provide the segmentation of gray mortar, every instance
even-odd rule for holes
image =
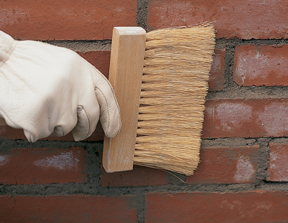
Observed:
[[[269,142],[272,140],[269,138],[258,138],[257,140],[257,144],[261,146],[260,147],[258,154],[257,168],[256,179],[255,187],[256,189],[262,186],[265,182],[267,175],[268,164],[269,158]]]
[[[255,145],[256,141],[256,139],[252,139],[236,138],[218,138],[216,139],[203,139],[202,141],[201,148],[214,147],[241,147]]]
[[[86,53],[85,52],[100,50],[105,50],[110,51],[111,49],[111,40],[104,40],[102,41],[48,41],[49,44],[70,49],[74,51],[82,52]]]
[[[0,185],[0,195],[21,195],[32,196],[73,195],[80,194],[110,196],[133,195],[136,197],[136,202],[130,205],[136,208],[137,212],[137,222],[141,223],[145,221],[145,194],[156,192],[165,193],[214,192],[229,192],[252,191],[255,189],[261,189],[271,191],[288,191],[288,183],[269,182],[265,181],[269,157],[269,142],[288,143],[288,138],[282,138],[258,138],[246,139],[242,138],[204,139],[202,142],[202,147],[235,147],[253,145],[260,145],[257,167],[256,180],[256,184],[194,184],[188,185],[180,180],[185,180],[185,176],[180,174],[169,174],[169,184],[161,186],[129,187],[102,187],[100,183],[100,178],[101,172],[100,167],[101,159],[100,154],[103,146],[102,142],[89,142],[39,141],[35,143],[30,143],[24,140],[14,140],[0,139],[0,153],[9,153],[12,149],[19,148],[57,148],[82,147],[87,150],[87,162],[88,166],[87,171],[89,178],[86,183],[78,183],[27,185]],[[224,90],[220,92],[209,92],[206,99],[214,99],[229,98],[233,99],[242,98],[288,98],[288,87],[244,87],[238,86],[233,80],[234,59],[235,47],[239,45],[246,45],[250,44],[259,45],[261,44],[274,45],[288,44],[288,40],[247,40],[233,39],[231,40],[221,39],[216,40],[216,48],[222,49],[226,48],[224,83]],[[105,40],[103,41],[48,41],[48,43],[58,46],[66,47],[75,51],[85,52],[97,50],[111,50],[111,40]],[[150,0],[138,0],[137,15],[137,25],[142,27],[147,30],[147,20],[148,16],[147,7]]]
[[[288,138],[276,138],[272,139],[269,143],[278,143],[281,144],[279,143],[287,144],[288,142]]]
[[[147,29],[148,12],[148,5],[147,0],[137,0],[137,17],[136,22],[137,20],[137,25],[145,29],[146,31]]]
[[[136,207],[137,215],[137,222],[145,222],[146,205],[145,198],[145,194],[143,193],[139,193],[139,192],[135,194],[135,197],[136,203],[134,207],[135,209]]]

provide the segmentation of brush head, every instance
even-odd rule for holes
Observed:
[[[146,48],[142,81],[137,134],[135,149],[134,164],[149,167],[163,169],[188,175],[193,175],[194,170],[198,167],[201,141],[201,134],[202,128],[205,98],[207,94],[209,74],[211,66],[215,43],[215,32],[212,24],[207,24],[190,28],[170,29],[155,30],[146,34]]]

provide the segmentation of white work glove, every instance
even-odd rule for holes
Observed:
[[[0,30],[0,118],[4,118],[7,124],[14,128],[20,128],[24,130],[24,134],[31,143],[50,135],[63,136],[71,131],[76,141],[82,140],[90,136],[96,128],[99,118],[105,133],[107,137],[114,137],[120,130],[121,124],[119,107],[112,88],[107,79],[93,66],[77,54],[71,50],[35,41],[16,41],[10,36]],[[3,119],[0,122],[5,123]]]

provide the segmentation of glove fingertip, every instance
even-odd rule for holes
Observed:
[[[78,142],[79,141],[83,140],[83,137],[80,136],[76,134],[73,134],[74,141]]]
[[[87,138],[91,135],[90,130],[90,124],[89,119],[83,107],[84,106],[78,106],[77,111],[77,116],[78,120],[77,124],[73,130],[72,131],[73,137],[75,141],[79,141],[83,140]]]
[[[24,130],[24,134],[26,137],[28,141],[33,143],[37,141],[38,139],[38,138],[28,131],[26,130]]]
[[[101,112],[100,119],[101,124],[105,133],[106,137],[111,138],[115,137],[120,131],[122,125],[121,120],[120,109],[116,98],[112,87],[109,83],[105,89],[102,85],[102,89],[96,87],[95,89],[95,93],[100,105]]]
[[[120,117],[118,118],[115,117],[115,121],[113,121],[109,122],[113,124],[110,124],[109,129],[105,129],[105,125],[102,125],[105,133],[106,137],[111,138],[113,138],[119,134],[122,126],[122,123]]]

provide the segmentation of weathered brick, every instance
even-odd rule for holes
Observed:
[[[15,129],[8,126],[1,126],[0,129],[0,137],[4,139],[9,139],[13,140],[20,139],[26,139],[25,134],[24,136],[23,130],[19,129]]]
[[[208,85],[209,83],[209,91],[221,91],[223,90],[224,78],[225,60],[226,49],[215,49],[215,54],[213,58],[213,62],[211,68]]]
[[[202,138],[245,137],[245,138],[252,137],[279,137],[288,136],[288,119],[287,115],[288,109],[288,99],[221,99],[217,100],[208,100],[206,104],[203,127]],[[24,134],[19,130],[15,130],[8,127],[0,127],[0,137],[12,139],[25,139]],[[97,130],[93,134],[87,141],[94,141],[103,140],[103,129],[99,126]],[[72,134],[68,134],[67,136],[61,137],[49,137],[45,139],[71,141],[73,140]]]
[[[211,100],[206,102],[206,106],[204,118],[203,132],[202,138],[212,138],[235,137],[280,137],[288,135],[288,99],[223,99],[219,100]]]
[[[148,25],[153,29],[164,27],[187,26],[195,25],[207,22],[212,22],[217,30],[217,38],[232,38],[249,39],[253,38],[258,39],[279,39],[288,37],[288,25],[286,15],[288,8],[288,2],[285,0],[278,0],[277,3],[273,1],[253,0],[244,0],[240,1],[234,0],[210,0],[202,1],[180,0],[170,1],[172,0],[154,0],[149,2],[148,13]]]
[[[255,183],[255,179],[256,175],[259,146],[245,146],[247,147],[232,148],[228,147],[216,148],[201,148],[200,153],[200,158],[201,162],[199,163],[198,167],[193,176],[187,177],[186,182],[190,184],[197,183],[214,183],[221,184],[244,183]]]
[[[102,186],[118,187],[133,186],[148,186],[165,185],[169,183],[168,177],[168,173],[163,171],[150,168],[142,167],[138,166],[134,166],[132,171],[120,172],[110,173],[106,173],[103,167],[101,165],[101,182]]]
[[[269,143],[270,150],[269,155],[269,162],[268,169],[267,171],[268,175],[266,179],[268,181],[276,181],[281,182],[288,181],[288,162],[287,164],[288,156],[288,144],[280,143]]]
[[[198,193],[200,192],[172,194],[164,193],[151,193],[146,195],[146,214],[145,221],[146,223],[155,222],[166,222],[164,223],[175,222],[187,223],[194,222],[231,222],[235,223],[252,222],[287,222],[288,220],[287,210],[288,196],[288,192],[281,192],[277,191],[273,192],[254,191],[252,192],[224,193]]]
[[[0,184],[38,184],[57,183],[80,182],[85,182],[87,179],[87,170],[86,156],[87,152],[83,148],[75,147],[63,149],[46,148],[24,149],[13,149],[5,153],[0,153]]]
[[[234,71],[233,78],[236,83],[241,86],[253,86],[251,85],[260,86],[288,86],[288,74],[287,76],[288,66],[287,62],[288,58],[288,45],[276,46],[262,45],[258,46],[250,45],[244,45],[240,46],[237,46],[235,50],[235,54]]]
[[[113,197],[81,195],[74,195],[72,196],[14,196],[16,197],[8,196],[0,196],[0,203],[1,207],[0,212],[0,222],[68,222],[70,223],[89,222],[93,223],[98,222],[129,223],[136,222],[136,210],[134,206],[134,196],[117,196]]]
[[[112,0],[101,0],[91,1],[87,0],[77,1],[64,0],[60,1],[56,0],[36,1],[38,0],[23,1],[12,0],[8,1],[2,1],[0,7],[0,19],[1,17],[0,29],[17,39],[58,40],[97,40],[110,39],[112,35],[112,30],[114,26],[136,26],[137,8],[137,1],[133,0],[122,0],[118,1]]]
[[[19,129],[14,129],[8,126],[1,126],[0,129],[0,137],[2,138],[14,140],[19,139],[25,139],[26,141],[26,138],[23,132],[23,130]],[[96,129],[89,138],[88,138],[83,141],[96,141],[103,140],[104,137],[104,133],[102,128],[100,124],[98,124]],[[50,136],[46,138],[40,139],[41,140],[60,141],[74,141],[74,139],[71,132],[65,136],[62,137]]]
[[[77,53],[81,56],[97,68],[103,74],[108,78],[109,74],[110,56],[110,51],[90,51],[83,53],[84,52],[79,52]]]

